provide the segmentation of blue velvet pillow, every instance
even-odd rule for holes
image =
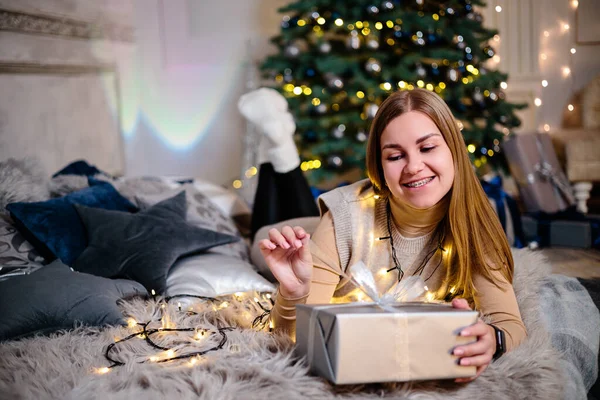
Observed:
[[[92,176],[103,173],[93,165],[88,164],[85,160],[78,160],[73,162],[72,162],[59,171],[55,173],[52,177],[54,178],[60,175],[75,175]]]
[[[58,258],[70,267],[79,255],[84,251],[87,246],[86,230],[78,214],[73,205],[78,204],[96,208],[132,212],[137,212],[137,207],[119,193],[111,184],[106,182],[68,194],[63,197],[42,202],[26,203],[10,203],[6,208],[10,212],[16,227],[41,255],[49,261]]]

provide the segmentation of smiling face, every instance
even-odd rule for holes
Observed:
[[[429,208],[436,204],[449,192],[453,185],[455,172],[452,154],[440,131],[434,122],[425,114],[418,111],[409,111],[393,119],[385,128],[380,138],[381,152],[381,162],[385,181],[389,190],[395,199],[403,202],[415,208],[422,209]]]

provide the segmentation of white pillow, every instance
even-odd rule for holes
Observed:
[[[238,258],[220,254],[203,253],[181,258],[175,263],[168,273],[166,294],[170,296],[188,294],[202,296],[213,297],[241,292],[255,291],[260,292],[275,292],[275,286],[257,273],[251,264]]]
[[[250,208],[241,197],[233,191],[208,181],[203,180],[193,179],[193,181],[189,183],[194,186],[197,190],[201,192],[220,208],[223,213],[230,217],[243,214],[251,214],[251,209]],[[177,188],[182,185],[176,181],[192,180],[191,178],[179,177],[160,177],[164,182],[172,188]]]

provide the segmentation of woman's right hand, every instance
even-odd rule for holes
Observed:
[[[309,246],[310,235],[302,228],[298,226],[293,228],[289,226],[284,226],[280,231],[274,228],[269,231],[269,238],[259,241],[259,248],[265,260],[271,271],[280,284],[279,291],[283,297],[292,298],[296,298],[304,296],[309,293],[313,270],[312,257]]]

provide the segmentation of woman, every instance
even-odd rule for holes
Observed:
[[[267,264],[280,284],[278,293],[271,317],[276,328],[293,333],[295,326],[295,305],[301,303],[313,304],[356,300],[361,295],[341,273],[356,262],[362,261],[376,272],[378,287],[381,293],[406,275],[421,275],[433,296],[439,299],[452,299],[452,306],[461,309],[475,308],[490,320],[491,325],[481,321],[462,330],[461,335],[478,337],[475,343],[456,347],[453,351],[459,357],[461,365],[478,366],[478,377],[491,361],[507,350],[515,348],[526,336],[512,285],[513,260],[504,232],[469,162],[464,141],[450,110],[443,100],[433,92],[418,90],[396,92],[383,102],[371,126],[367,152],[367,170],[369,179],[328,192],[319,198],[322,219],[311,238],[301,227],[284,226],[281,230],[272,229],[259,246]],[[505,343],[497,342],[505,335]]]

